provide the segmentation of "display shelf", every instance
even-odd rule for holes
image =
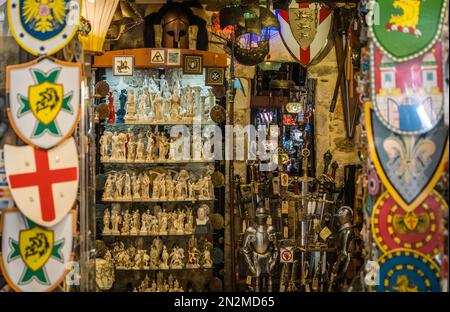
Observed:
[[[195,164],[213,163],[216,161],[214,160],[166,160],[164,161],[142,162],[138,162],[116,161],[101,161],[102,164],[113,165],[138,165],[136,166],[143,165],[164,165]]]
[[[132,234],[134,235],[128,234],[123,235],[121,234],[102,234],[104,238],[105,237],[128,237],[132,238],[137,237],[160,237],[164,238],[169,237],[183,237],[188,238],[194,236],[205,236],[205,234],[189,233],[191,234],[184,233],[182,234]]]
[[[126,272],[133,271],[163,271],[167,272],[176,271],[209,271],[214,269],[214,267],[206,268],[201,267],[199,268],[185,268],[187,267],[174,269],[172,268],[167,269],[153,268],[143,268],[139,269],[133,268],[121,268],[123,267],[117,268],[116,266],[115,270],[118,271],[128,271]]]
[[[212,121],[204,121],[200,122],[188,121],[181,121],[177,122],[171,121],[151,122],[141,121],[137,121],[135,122],[119,123],[111,124],[107,124],[109,123],[103,124],[107,127],[113,127],[113,128],[117,127],[138,126],[174,126],[178,125],[195,126],[195,125],[199,126],[218,125]]]
[[[142,200],[136,199],[102,199],[103,202],[120,203],[134,203],[132,202],[141,203],[186,203],[205,202],[209,202],[217,200],[215,199],[196,199],[176,200],[171,200],[151,199]]]

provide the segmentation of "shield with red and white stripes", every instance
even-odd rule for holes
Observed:
[[[318,3],[298,3],[294,0],[292,0],[289,6],[288,10],[278,10],[276,15],[280,24],[280,34],[286,46],[291,53],[302,65],[306,66],[318,60],[318,58],[325,56],[323,52],[327,47],[329,39],[328,38],[332,27],[332,10],[329,9]]]
[[[4,145],[5,170],[10,190],[17,207],[28,218],[39,225],[47,227],[53,226],[63,219],[74,205],[76,199],[78,187],[78,155],[75,141],[72,137],[54,148],[49,150],[38,149],[31,146],[18,146]]]

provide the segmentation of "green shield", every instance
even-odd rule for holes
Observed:
[[[367,18],[373,38],[376,43],[382,50],[386,54],[394,60],[400,62],[412,59],[424,53],[430,49],[439,37],[442,28],[443,20],[448,0],[372,0],[370,7],[370,13]]]

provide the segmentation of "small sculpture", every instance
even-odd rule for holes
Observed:
[[[150,198],[149,194],[150,178],[147,173],[144,172],[139,174],[139,180],[141,184],[141,191],[142,195],[141,198],[145,200]]]
[[[127,122],[136,120],[136,115],[135,98],[135,94],[134,90],[130,90],[128,96],[128,98],[126,104],[126,114],[124,120]]]
[[[173,201],[174,199],[174,194],[175,188],[174,183],[170,174],[167,174],[165,178],[165,186],[166,196],[165,196],[168,201]]]
[[[130,200],[132,199],[131,188],[131,178],[129,173],[127,172],[125,172],[124,177],[124,189],[123,196],[122,198],[126,200]]]
[[[163,249],[161,255],[161,262],[159,264],[159,268],[165,270],[169,269],[168,260],[169,262],[169,254],[166,246],[164,244]]]
[[[141,181],[138,177],[134,171],[131,176],[132,192],[132,198],[133,200],[137,200],[141,198],[140,193],[141,185]]]
[[[168,139],[165,135],[161,133],[158,137],[158,149],[159,153],[158,158],[159,161],[166,160],[167,155],[169,150],[169,144]]]
[[[147,153],[145,161],[150,162],[154,161],[155,154],[154,156],[155,142],[156,138],[154,134],[150,131],[149,131],[146,133],[147,141],[146,153]]]
[[[108,96],[109,104],[109,111],[108,124],[114,124],[115,122],[115,113],[114,98],[112,92],[109,92],[109,98]]]
[[[115,199],[121,199],[123,195],[124,181],[125,181],[124,176],[125,175],[119,175],[114,178],[115,188],[114,194],[113,197]]]
[[[144,133],[140,132],[138,136],[138,139],[136,145],[136,153],[135,162],[144,162],[145,160],[145,153],[144,155],[145,150],[144,143],[145,145],[144,138]]]
[[[159,234],[159,222],[157,217],[152,215],[151,214],[149,218],[150,222],[149,229],[150,235],[155,235]]]
[[[126,113],[125,107],[127,100],[128,96],[127,91],[126,89],[122,89],[119,98],[120,107],[119,110],[117,112],[117,122],[120,123],[124,123],[124,117]]]
[[[185,234],[191,234],[193,230],[193,216],[192,209],[190,208],[187,209],[186,218],[186,223],[184,229]]]
[[[137,235],[139,231],[141,226],[140,223],[140,215],[138,210],[136,209],[133,213],[132,219],[131,220],[130,231],[130,235]]]
[[[131,220],[131,216],[128,209],[127,209],[124,214],[123,217],[121,233],[123,235],[128,235],[130,231]]]
[[[100,149],[101,159],[99,159],[103,162],[109,161],[110,156],[109,155],[112,142],[113,133],[109,131],[105,131],[101,137],[99,141],[100,145]]]
[[[106,200],[112,199],[113,183],[114,185],[116,176],[113,174],[108,174],[108,175],[107,179],[105,183],[104,190],[102,197],[105,201]]]
[[[194,235],[189,239],[188,246],[188,262],[186,266],[188,268],[198,268],[200,267],[199,262],[199,251],[197,248],[197,240]]]
[[[139,233],[141,235],[146,235],[148,234],[149,222],[149,215],[144,211],[141,216],[141,227]]]
[[[176,246],[175,246],[170,254],[170,268],[173,269],[182,269],[184,266],[184,252],[183,248]]]
[[[205,268],[211,268],[212,266],[211,253],[212,245],[206,238],[204,244],[204,249],[202,257],[203,262],[202,267]]]
[[[167,214],[164,210],[160,213],[159,220],[159,234],[162,235],[167,235],[168,223],[168,218]]]
[[[134,135],[130,130],[127,135],[128,138],[127,143],[127,162],[134,162],[136,157],[136,151],[137,143]]]
[[[122,222],[122,218],[120,214],[116,211],[113,211],[111,216],[112,226],[112,234],[114,235],[118,235],[120,234],[119,230],[119,226]]]
[[[106,208],[104,212],[103,221],[103,234],[110,234],[111,232],[110,226],[111,216],[110,212],[108,208]]]

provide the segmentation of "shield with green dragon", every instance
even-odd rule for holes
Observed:
[[[8,116],[17,135],[28,144],[45,149],[50,148],[57,145],[72,134],[79,119],[81,70],[80,65],[75,63],[69,63],[45,58],[37,61],[7,67],[7,90],[9,94],[9,107]]]
[[[39,292],[50,291],[57,287],[62,281],[68,271],[72,253],[72,245],[75,226],[75,213],[71,212],[60,222],[54,226],[45,228],[38,225],[28,219],[16,209],[8,209],[3,212],[2,219],[2,237],[1,268],[3,274],[8,283],[14,291],[35,292]]]
[[[375,42],[385,55],[389,56],[393,61],[400,62],[410,60],[419,56],[431,49],[440,35],[442,27],[448,0],[372,0],[370,3],[370,13],[366,19],[370,27],[370,31]]]

